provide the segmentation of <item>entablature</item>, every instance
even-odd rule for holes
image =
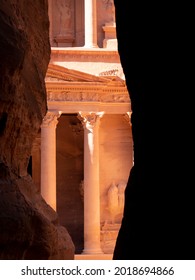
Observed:
[[[91,102],[116,103],[129,103],[130,105],[130,100],[125,81],[119,77],[115,75],[111,76],[97,76],[66,68],[56,65],[51,65],[50,63],[47,73],[45,81],[46,81],[47,97],[48,103],[53,101],[70,102],[87,102],[91,103]]]

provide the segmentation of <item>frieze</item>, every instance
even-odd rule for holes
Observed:
[[[130,102],[129,96],[126,94],[118,94],[114,93],[116,94],[108,94],[101,97],[100,101],[105,102],[121,103],[126,103]]]
[[[47,93],[47,100],[50,101],[56,101],[75,102],[103,102],[124,103],[129,103],[130,101],[129,96],[126,92],[121,94],[121,93],[114,92],[106,94],[105,93],[101,95],[101,94],[90,92],[78,92],[76,93],[71,91],[51,92],[51,91]]]
[[[81,92],[74,93],[69,91],[70,92],[48,92],[47,96],[47,100],[50,101],[67,101],[76,102],[89,101],[87,102],[94,101],[100,101],[99,96],[97,93],[93,93]]]
[[[108,62],[112,61],[114,63],[120,63],[120,61],[119,56],[117,51],[108,51],[108,53],[103,55],[101,55],[101,52],[96,53],[98,54],[92,53],[89,54],[91,55],[81,55],[81,52],[77,54],[72,55],[67,51],[63,53],[61,50],[57,52],[52,51],[52,55],[51,62],[54,61],[65,61],[70,62],[74,61],[85,62],[91,61],[89,62],[95,62],[104,61],[105,63]],[[112,52],[116,52],[114,54],[110,53]]]

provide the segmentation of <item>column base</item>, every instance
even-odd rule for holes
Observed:
[[[82,255],[91,255],[104,254],[102,250],[100,249],[102,248],[98,248],[96,249],[84,249],[82,253]]]
[[[82,47],[87,48],[89,49],[92,48],[99,48],[99,46],[94,44],[93,45],[89,44],[88,46],[87,44]]]
[[[76,254],[74,257],[75,260],[112,260],[113,258],[113,254],[93,254],[95,255],[89,254],[90,255],[84,254]]]

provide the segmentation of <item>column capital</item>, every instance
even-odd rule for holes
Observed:
[[[77,117],[80,119],[84,127],[85,128],[89,128],[87,129],[91,128],[91,130],[95,126],[99,125],[99,121],[101,117],[102,117],[104,113],[102,112],[94,113],[96,112],[79,112]]]
[[[127,123],[128,121],[128,123],[131,127],[131,116],[132,112],[127,112],[123,115],[124,117],[124,119]]]
[[[56,111],[48,111],[46,115],[44,116],[41,126],[41,128],[52,127],[56,127],[56,126],[58,122],[58,118],[60,117],[61,113],[62,112]]]

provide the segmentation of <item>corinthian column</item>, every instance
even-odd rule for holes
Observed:
[[[57,112],[53,112],[49,111],[44,118],[41,127],[41,193],[46,202],[55,210],[56,210],[56,126],[58,122],[57,118],[61,115]]]
[[[79,117],[82,121],[84,128],[84,249],[83,254],[103,254],[100,246],[100,202],[99,179],[99,123],[100,117],[94,113],[80,113]]]
[[[96,0],[85,0],[85,47],[89,48],[98,47],[97,44],[97,23]]]

